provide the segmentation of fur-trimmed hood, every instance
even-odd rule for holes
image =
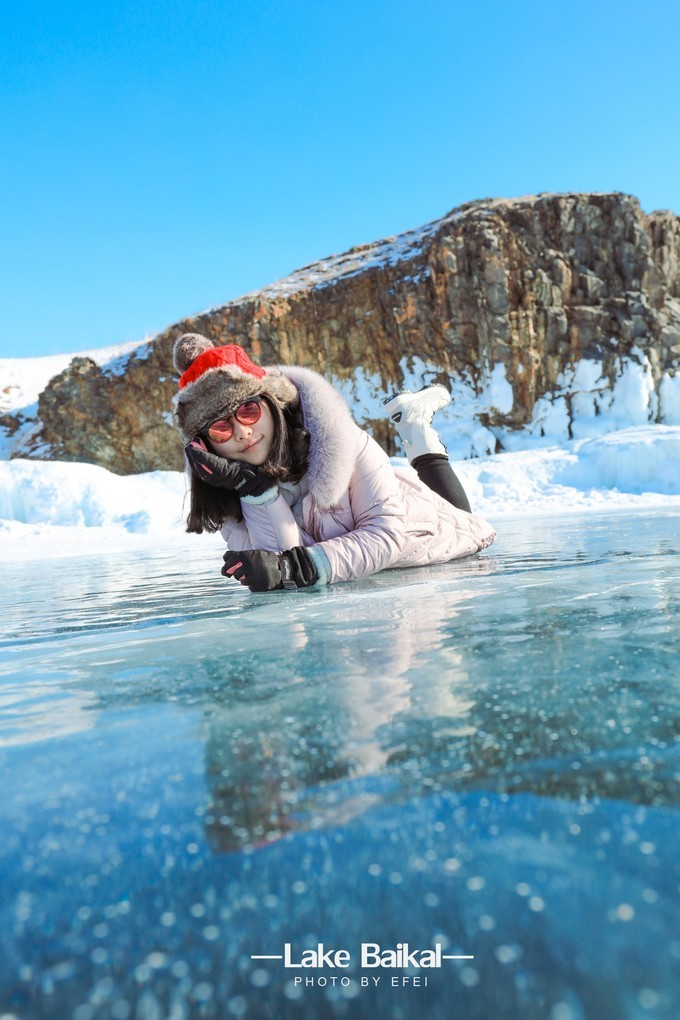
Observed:
[[[336,504],[348,487],[355,465],[362,434],[352,417],[349,407],[339,392],[317,372],[303,367],[280,365],[277,370],[297,388],[300,399],[299,413],[311,436],[307,478],[310,496],[319,509],[327,509]]]

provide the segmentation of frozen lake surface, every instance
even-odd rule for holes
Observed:
[[[107,556],[5,565],[0,604],[3,631],[0,673],[0,827],[0,1015],[29,1020],[192,1020],[197,1017],[497,1020],[615,1020],[678,1017],[680,963],[678,829],[678,611],[680,584],[677,515],[663,510],[500,520],[498,543],[479,558],[429,569],[395,572],[319,591],[253,595],[219,577],[220,547]],[[360,943],[427,949],[439,944],[445,957],[438,969],[361,969]],[[279,956],[288,942],[295,959],[319,944],[351,953],[348,969],[285,969]]]

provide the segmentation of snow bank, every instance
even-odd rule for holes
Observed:
[[[94,465],[14,460],[0,463],[0,555],[5,561],[40,556],[69,556],[171,544],[196,548],[198,543],[214,543],[216,551],[223,548],[220,536],[188,536],[184,530],[186,479],[182,473],[156,472],[123,478]],[[537,514],[554,511],[579,511],[674,505],[680,508],[680,426],[638,426],[593,439],[573,441],[562,446],[500,454],[454,463],[476,511],[495,523],[506,514]]]
[[[667,426],[641,426],[616,432],[594,439],[577,441],[545,449],[519,451],[457,464],[456,469],[464,483],[474,509],[495,522],[504,514],[538,514],[559,509],[563,512],[672,506],[680,508],[680,474],[677,469],[680,458],[680,428]]]
[[[620,493],[677,495],[680,491],[680,428],[657,425],[622,430],[598,439],[577,444],[575,458],[563,458],[555,477],[563,484],[583,490],[592,489],[616,490]]]
[[[177,542],[184,544],[197,537],[185,534],[183,519],[185,515],[185,476],[178,472],[155,472],[134,476],[117,476],[98,466],[76,463],[13,460],[0,463],[0,555],[5,561],[40,556],[59,556],[117,551]]]
[[[180,521],[184,492],[183,474],[171,472],[153,472],[138,476],[117,476],[93,464],[16,460],[0,463],[0,519],[26,524],[47,524],[71,527],[119,527],[131,533],[164,534],[175,530]]]

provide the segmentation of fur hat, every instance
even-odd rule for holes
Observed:
[[[299,404],[299,395],[295,386],[275,367],[265,369],[253,363],[241,346],[230,344],[216,347],[210,339],[200,335],[189,333],[178,338],[174,344],[173,359],[175,367],[180,374],[179,391],[174,400],[175,421],[186,444],[211,422],[221,416],[230,416],[241,403],[255,396],[262,395],[277,403],[282,409]]]

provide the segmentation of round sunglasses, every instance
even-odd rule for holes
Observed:
[[[243,425],[252,426],[261,418],[262,410],[259,397],[254,397],[240,404],[233,413],[227,417],[217,419],[208,425],[203,434],[211,441],[215,443],[224,443],[231,439],[234,433],[233,418]]]

